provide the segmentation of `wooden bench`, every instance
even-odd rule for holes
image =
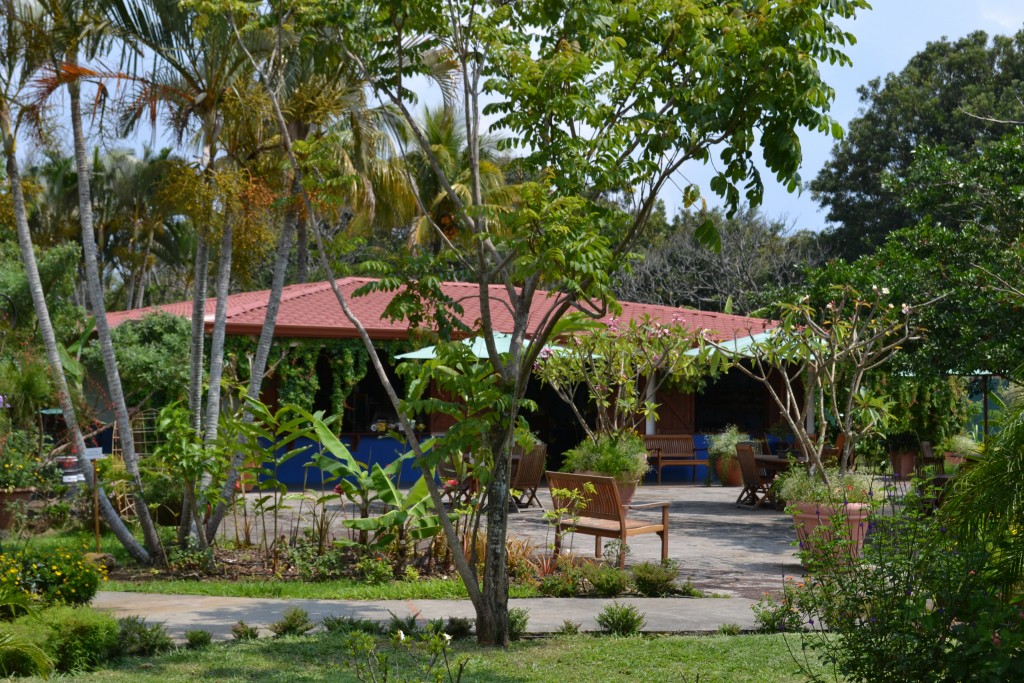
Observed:
[[[651,464],[657,473],[657,483],[661,485],[662,469],[666,466],[693,466],[694,478],[696,482],[696,466],[701,465],[707,465],[707,461],[698,459],[692,435],[681,435],[648,435],[644,436],[645,445],[648,451]]]
[[[602,538],[617,539],[626,544],[628,537],[655,532],[662,540],[661,559],[666,560],[668,556],[669,502],[659,502],[637,505],[622,506],[615,479],[611,477],[547,471],[545,475],[552,494],[554,508],[568,510],[567,517],[560,517],[556,523],[555,554],[559,554],[561,538],[565,531],[595,536],[595,557],[602,557]],[[661,523],[628,519],[627,510],[647,509],[661,507]],[[578,491],[581,497],[578,502],[559,495],[559,491]],[[625,567],[625,553],[619,553],[619,567]],[[593,485],[593,491],[588,491],[587,484]]]

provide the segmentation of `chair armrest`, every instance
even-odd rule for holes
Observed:
[[[628,509],[647,509],[651,508],[660,507],[667,508],[671,503],[667,501],[662,502],[656,502],[640,504],[631,504],[623,506]]]

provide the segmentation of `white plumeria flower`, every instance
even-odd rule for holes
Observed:
[[[397,637],[399,642],[404,642],[405,638],[405,634],[404,633],[400,628],[397,632]]]
[[[883,287],[882,290],[881,289],[883,295],[888,295],[890,292],[891,291],[887,288]]]
[[[445,641],[446,645],[451,643],[452,637],[452,636],[446,633],[443,633],[442,635]]]

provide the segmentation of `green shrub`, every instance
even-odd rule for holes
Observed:
[[[394,577],[394,573],[390,562],[386,559],[378,557],[364,557],[355,564],[356,570],[366,583],[373,585],[380,585],[390,582]]]
[[[467,639],[472,635],[475,623],[475,619],[460,617],[450,617],[447,622],[445,631],[452,639],[456,640]]]
[[[174,643],[167,633],[163,625],[159,623],[149,624],[139,616],[128,616],[118,620],[119,629],[120,655],[125,656],[149,656],[173,649]]]
[[[554,633],[557,635],[579,635],[583,624],[566,619],[562,624]]]
[[[29,547],[19,552],[0,554],[0,573],[8,583],[38,597],[43,605],[67,604],[71,605],[86,604],[92,600],[106,571],[103,566],[86,560],[82,551],[63,548],[40,550]]]
[[[510,640],[519,640],[526,634],[529,618],[529,611],[524,608],[513,608],[509,610],[509,621],[508,628]]]
[[[0,624],[0,676],[25,676],[49,672],[53,666],[52,661],[45,650],[46,628],[36,614],[30,614],[14,621]],[[0,604],[7,604],[5,594],[23,606],[22,597],[26,595],[18,589],[16,594],[10,588],[0,587]]]
[[[416,633],[420,630],[417,621],[420,612],[405,617],[401,617],[389,611],[391,617],[389,623],[383,627],[383,632],[391,635],[395,635],[400,631],[405,635],[411,635]]]
[[[804,622],[801,610],[798,605],[799,589],[803,587],[803,583],[796,583],[791,580],[786,580],[783,585],[783,592],[779,600],[767,592],[752,606],[758,630],[764,633],[795,632],[803,630]]]
[[[192,650],[197,650],[204,649],[210,646],[212,642],[212,636],[211,632],[203,629],[194,629],[185,632],[186,648]]]
[[[735,636],[741,634],[741,628],[738,624],[730,623],[726,623],[720,625],[718,629],[718,633],[722,635],[731,636]]]
[[[315,624],[309,620],[309,615],[306,610],[296,607],[289,607],[284,612],[281,619],[269,625],[269,629],[274,633],[276,637],[305,635],[308,632],[315,628]]]
[[[659,563],[644,562],[632,568],[632,579],[637,592],[646,597],[662,597],[674,594],[678,589],[675,582],[678,575],[679,567],[677,560],[667,559]]]
[[[246,642],[255,640],[259,638],[259,631],[258,627],[246,624],[243,620],[239,620],[231,629],[232,637],[238,641]]]
[[[45,648],[52,658],[56,669],[62,672],[87,671],[95,668],[118,654],[119,625],[117,620],[107,613],[81,606],[77,607],[57,607],[44,612],[43,619],[50,626],[45,643]]]
[[[630,575],[625,571],[612,566],[590,565],[584,571],[584,575],[593,587],[594,592],[598,597],[609,598],[616,597],[630,590],[631,580]]]
[[[631,604],[620,604],[616,601],[611,605],[607,605],[598,615],[596,619],[599,626],[610,634],[624,636],[634,635],[640,632],[646,623],[645,614],[640,612],[636,606]]]
[[[360,632],[372,635],[376,635],[380,634],[382,630],[380,624],[373,620],[344,616],[327,616],[322,620],[322,624],[325,630],[331,634],[346,634],[356,632]]]

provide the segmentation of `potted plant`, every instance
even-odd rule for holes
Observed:
[[[620,496],[622,504],[628,504],[632,499],[636,486],[649,469],[648,455],[643,439],[633,432],[613,432],[609,433],[597,433],[593,438],[587,437],[576,447],[566,451],[563,471],[581,473],[593,473],[614,477],[619,485]]]
[[[951,470],[962,465],[967,457],[979,455],[982,446],[969,435],[965,434],[958,434],[947,439],[942,448],[944,452],[946,468]]]
[[[710,470],[714,470],[720,483],[724,486],[738,486],[742,483],[742,479],[736,453],[736,444],[750,440],[750,435],[740,432],[736,425],[728,425],[720,432],[708,436],[709,476]]]
[[[795,466],[775,478],[776,495],[787,502],[786,511],[794,517],[794,523],[801,550],[812,555],[827,548],[834,553],[847,552],[853,557],[858,557],[862,550],[869,515],[879,498],[875,494],[871,476],[831,469],[813,471],[809,468]]]
[[[910,479],[915,471],[915,464],[919,447],[916,433],[908,431],[888,435],[885,439],[885,444],[888,448],[893,475],[895,479],[904,481]]]
[[[16,506],[27,504],[35,490],[35,486],[39,481],[40,460],[36,452],[36,445],[32,434],[24,430],[15,429],[0,437],[0,451],[3,455],[3,463],[0,467],[0,529],[5,530],[9,529],[13,523]]]

